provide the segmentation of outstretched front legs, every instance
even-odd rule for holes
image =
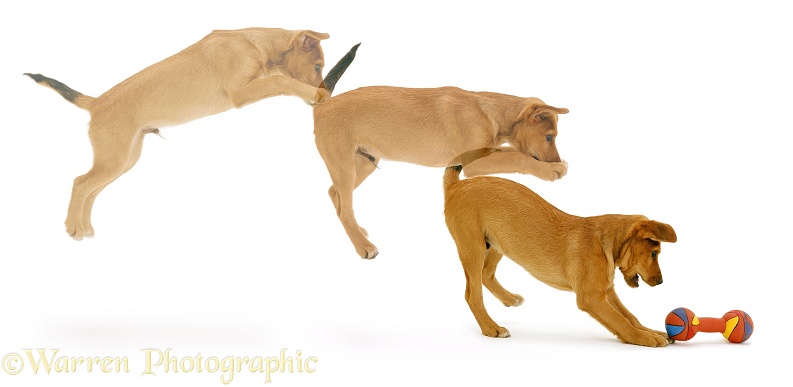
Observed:
[[[636,318],[626,309],[617,296],[613,288],[605,291],[592,291],[590,286],[588,291],[575,290],[578,308],[588,313],[624,343],[653,347],[663,347],[670,343],[668,336],[665,332],[651,330],[641,325]]]
[[[474,161],[464,167],[463,171],[466,177],[472,177],[482,175],[487,175],[505,173],[511,173],[530,174],[547,181],[554,181],[566,175],[567,171],[567,163],[563,161],[559,162],[544,162],[522,153],[515,148],[508,146],[503,146],[499,148],[502,152],[497,152],[485,157]]]

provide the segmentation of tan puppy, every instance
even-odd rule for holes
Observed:
[[[98,194],[110,183],[133,167],[140,157],[144,134],[157,133],[159,127],[176,125],[250,104],[265,98],[280,95],[298,96],[310,104],[324,101],[329,95],[327,91],[318,87],[322,81],[324,61],[320,40],[329,38],[328,34],[305,30],[297,31],[269,28],[249,28],[240,30],[214,31],[196,43],[169,58],[148,67],[115,86],[97,98],[84,95],[55,80],[36,74],[26,74],[42,85],[49,86],[78,107],[88,110],[91,116],[89,133],[94,155],[93,165],[89,172],[75,179],[65,224],[67,232],[77,241],[94,235],[91,219],[92,206]]]
[[[505,145],[502,152],[477,161],[466,167],[466,174],[518,173],[531,174],[552,182],[566,174],[567,166],[560,158],[555,144],[558,114],[568,113],[568,109],[552,107],[537,98],[526,98],[487,92],[471,92],[452,87],[429,89],[418,89],[378,86],[362,88],[338,95],[315,107],[314,114],[316,144],[330,174],[332,185],[328,191],[339,218],[356,251],[362,258],[371,259],[378,254],[377,248],[367,239],[367,235],[354,218],[352,202],[353,191],[375,170],[380,159],[408,162],[429,167],[445,167],[449,160],[462,153],[474,149]]]
[[[525,299],[502,288],[495,276],[496,266],[505,254],[539,280],[555,288],[575,292],[578,308],[588,313],[623,342],[652,347],[666,346],[670,341],[666,333],[645,328],[627,309],[618,298],[613,285],[615,269],[620,269],[629,287],[639,287],[639,276],[650,286],[662,284],[662,276],[659,266],[660,242],[675,242],[677,238],[672,226],[637,215],[606,215],[590,217],[578,217],[564,213],[524,186],[506,179],[485,176],[459,181],[460,166],[446,168],[444,178],[445,214],[447,227],[456,244],[466,279],[466,300],[484,335],[492,337],[510,337],[509,331],[492,320],[484,308],[482,284],[506,306],[519,306]],[[469,152],[468,159],[478,158]]]

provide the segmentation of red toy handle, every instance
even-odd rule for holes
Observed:
[[[698,317],[700,323],[699,326],[699,331],[703,332],[718,333],[723,333],[726,329],[726,322],[724,318]]]

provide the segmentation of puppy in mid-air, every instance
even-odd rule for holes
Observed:
[[[273,28],[249,28],[238,30],[221,30],[215,31],[178,53],[146,68],[115,86],[96,98],[84,95],[53,79],[37,74],[26,74],[39,83],[55,90],[71,103],[90,112],[89,135],[94,155],[93,166],[87,173],[75,179],[65,224],[67,233],[77,240],[95,235],[91,220],[92,206],[98,194],[108,185],[133,167],[140,157],[144,136],[149,133],[159,133],[158,128],[176,125],[250,104],[265,98],[281,95],[297,96],[312,105],[322,102],[329,97],[329,92],[321,87],[324,58],[320,41],[329,38],[328,34],[305,30],[296,31]]]
[[[556,145],[558,115],[567,113],[569,109],[553,107],[534,97],[528,98],[489,92],[472,92],[453,87],[432,88],[426,89],[373,86],[342,93],[315,107],[314,111],[315,139],[318,150],[326,165],[332,184],[328,192],[340,220],[358,255],[366,259],[373,259],[379,251],[368,239],[366,231],[358,225],[353,213],[353,192],[376,168],[381,159],[406,162],[431,167],[445,167],[449,160],[466,151],[487,147],[500,147],[503,151],[467,165],[465,171],[468,176],[499,173],[517,173],[530,174],[549,181],[557,180],[567,173],[567,165],[560,158]]]
[[[557,289],[575,292],[578,308],[588,313],[624,343],[661,348],[671,342],[666,333],[646,328],[622,303],[614,290],[614,271],[619,270],[630,287],[638,287],[640,278],[651,287],[663,283],[658,261],[662,242],[675,242],[677,238],[672,226],[637,215],[605,215],[590,217],[578,217],[559,210],[523,185],[503,178],[483,176],[459,180],[461,166],[493,152],[490,148],[464,153],[446,169],[443,180],[445,203],[445,218],[448,229],[455,242],[466,277],[465,298],[484,335],[492,337],[510,337],[509,331],[491,319],[484,307],[482,284],[506,306],[519,306],[525,301],[522,296],[507,291],[495,277],[496,268],[503,255],[507,256],[539,280]]]

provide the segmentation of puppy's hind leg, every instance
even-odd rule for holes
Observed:
[[[456,233],[450,226],[450,231],[457,245],[458,252],[464,271],[466,279],[466,285],[465,298],[468,305],[481,329],[483,335],[491,337],[496,337],[501,338],[510,337],[509,331],[505,328],[498,325],[489,315],[486,310],[484,305],[482,288],[483,282],[483,274],[485,263],[486,250],[485,241],[481,238],[476,238],[475,235],[462,235],[470,233]]]
[[[496,268],[503,255],[492,246],[487,249],[487,253],[485,258],[482,278],[484,286],[498,299],[507,307],[515,307],[520,305],[524,302],[524,298],[518,294],[511,293],[502,286],[496,278],[495,275]]]
[[[332,181],[332,186],[329,191],[332,201],[335,197],[334,203],[337,214],[345,230],[357,253],[364,259],[374,259],[378,254],[378,250],[367,238],[362,231],[354,216],[352,201],[356,180],[356,157],[353,149],[342,149],[335,143],[323,141],[317,136],[317,149],[325,162]]]
[[[91,222],[91,215],[93,206],[96,198],[101,191],[116,179],[130,170],[139,160],[142,152],[143,140],[145,133],[142,133],[135,138],[130,156],[126,166],[118,176],[95,190],[86,198],[83,208],[83,220],[87,225],[87,229],[84,236],[87,237],[94,237],[94,231]]]
[[[355,180],[354,189],[358,187],[366,178],[374,172],[380,159],[359,151],[354,158],[355,162]],[[338,191],[336,189],[333,185],[329,188],[328,193],[334,205],[338,216],[340,212],[339,197]],[[359,226],[360,230],[363,235],[368,237],[368,233],[364,228]]]
[[[67,233],[77,240],[92,236],[93,231],[90,221],[91,207],[98,192],[123,173],[130,159],[132,152],[134,137],[123,135],[125,131],[118,128],[96,125],[93,119],[89,131],[94,153],[93,167],[85,174],[75,178],[71,198],[65,223]]]

